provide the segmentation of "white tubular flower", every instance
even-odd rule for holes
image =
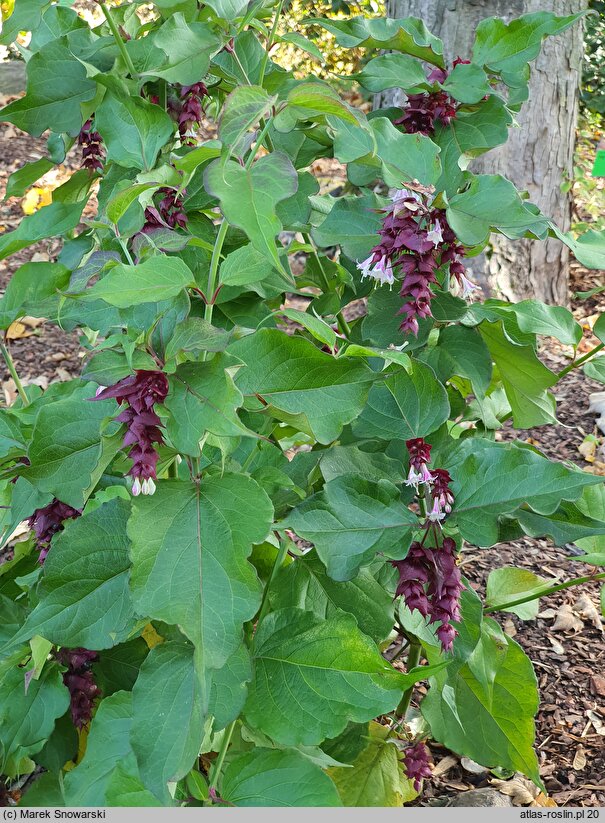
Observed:
[[[374,279],[382,285],[387,282],[391,286],[394,282],[394,276],[391,264],[387,257],[383,257],[375,263],[372,254],[365,261],[357,263],[357,267],[362,273],[362,279],[366,277],[370,277]]]

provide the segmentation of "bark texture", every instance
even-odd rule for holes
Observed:
[[[560,189],[572,174],[583,42],[581,24],[576,24],[561,35],[544,40],[541,53],[531,68],[530,97],[517,117],[519,128],[511,128],[508,143],[474,161],[470,169],[477,173],[500,173],[512,180],[518,189],[528,191],[531,200],[565,232],[570,228],[571,198]],[[545,242],[526,240],[510,241],[499,235],[493,235],[491,252],[472,260],[473,275],[490,291],[511,300],[536,297],[548,303],[568,305],[569,251],[558,240],[550,239]],[[487,16],[500,16],[507,21],[521,14],[547,9],[561,15],[567,15],[585,8],[586,0],[551,0],[546,4],[540,0],[393,0],[387,0],[387,10],[390,17],[416,16],[422,18],[431,32],[443,39],[448,60],[469,56],[477,24]],[[401,102],[389,91],[384,104],[391,105]]]

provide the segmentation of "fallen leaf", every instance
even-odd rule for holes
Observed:
[[[545,795],[544,793],[540,792],[531,805],[537,807],[557,807],[556,801],[552,798]]]
[[[514,638],[517,634],[517,630],[513,621],[511,618],[506,618],[503,624],[503,630],[509,637]]]
[[[598,415],[596,423],[601,432],[605,433],[605,392],[596,392],[589,395],[589,411]]]
[[[591,710],[587,710],[586,715],[589,719],[594,727],[595,731],[598,735],[605,736],[605,723],[599,715],[595,711]]]
[[[458,761],[457,758],[448,755],[440,760],[434,767],[432,771],[434,777],[438,777],[444,774],[457,764]]]
[[[596,452],[598,441],[599,440],[592,435],[588,435],[578,447],[578,451],[587,462],[594,463]]]
[[[587,760],[584,748],[580,745],[576,750],[574,757],[572,766],[574,770],[579,771],[583,770],[586,766]]]
[[[599,611],[588,594],[584,591],[573,606],[573,611],[575,612],[588,621],[598,630],[603,634],[604,630],[602,620]]]
[[[521,774],[517,773],[514,777],[508,780],[491,779],[491,784],[497,788],[500,793],[510,797],[514,806],[525,806],[533,804],[534,801],[538,794],[538,788]]]
[[[549,608],[538,613],[537,617],[543,619],[551,619],[555,618],[557,613],[555,609]]]
[[[460,762],[464,770],[470,773],[477,775],[487,773],[488,769],[467,757],[462,757]]]
[[[565,654],[565,649],[559,641],[554,638],[549,636],[549,640],[556,654],[560,654],[561,655]]]
[[[564,602],[558,609],[555,621],[551,628],[555,631],[571,632],[576,633],[582,630],[584,626],[583,622],[575,615],[570,605]]]
[[[9,379],[3,382],[2,385],[6,405],[10,406],[14,403],[18,396],[16,385],[13,379],[9,377]]]
[[[30,337],[33,332],[25,325],[19,321],[13,321],[8,328],[6,332],[6,338],[10,340],[20,339]]]

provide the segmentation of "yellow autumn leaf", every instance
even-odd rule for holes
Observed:
[[[47,187],[38,187],[34,186],[26,192],[22,200],[21,206],[24,214],[29,215],[33,214],[39,209],[51,203],[52,199],[52,193]]]
[[[164,642],[164,638],[158,634],[152,624],[148,623],[142,631],[141,635],[147,644],[150,650],[151,649]]]

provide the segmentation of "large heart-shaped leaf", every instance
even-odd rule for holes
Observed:
[[[399,490],[387,480],[369,481],[355,475],[344,475],[328,482],[321,491],[306,500],[291,512],[281,525],[294,530],[297,534],[313,543],[330,576],[339,581],[349,580],[354,577],[361,565],[369,563],[377,553],[400,557],[410,544],[413,528],[418,528],[419,520],[401,501]]]
[[[129,562],[127,537],[125,531],[130,509],[128,503],[122,499],[114,499],[79,519],[66,523],[64,531],[53,539],[52,546],[44,565],[44,575],[38,593],[39,602],[11,643],[21,642],[38,634],[59,645],[71,647],[85,647],[97,650],[109,648],[126,639],[135,626],[136,620],[128,589]]]
[[[343,613],[324,620],[311,613],[296,609],[285,609],[268,615],[256,632],[253,652],[255,672],[244,709],[247,722],[283,745],[316,745],[325,738],[337,736],[350,721],[362,722],[395,708],[405,688],[423,677],[425,672],[418,668],[405,675],[392,668],[381,656],[373,642],[360,632],[353,616]]]
[[[134,602],[140,613],[178,626],[196,647],[196,667],[204,689],[204,703],[208,701],[207,671],[222,667],[241,642],[243,623],[254,616],[260,601],[260,587],[254,568],[246,560],[255,542],[260,542],[267,536],[273,513],[269,498],[254,480],[244,475],[227,474],[206,478],[200,483],[162,481],[153,497],[136,499],[128,528],[132,544],[132,562],[131,585]]]
[[[304,415],[311,430],[319,442],[328,443],[337,437],[345,424],[354,419],[362,408],[375,375],[360,359],[342,357],[337,359],[321,351],[309,341],[299,337],[288,336],[276,330],[264,329],[235,342],[228,350],[247,365],[237,373],[236,386],[247,396],[260,396],[273,407],[290,415]]]
[[[322,769],[296,750],[280,750],[257,748],[253,751],[239,755],[226,768],[221,784],[223,800],[237,807],[273,807],[277,806],[292,807],[329,807],[341,805],[338,793],[334,784]]]
[[[275,240],[282,227],[275,210],[278,203],[295,194],[298,183],[297,173],[287,155],[279,151],[261,158],[248,170],[232,160],[216,160],[205,169],[204,178],[206,189],[215,197],[219,199],[223,213],[229,222],[245,231],[253,247],[270,258],[279,270],[283,270],[276,246]]]

